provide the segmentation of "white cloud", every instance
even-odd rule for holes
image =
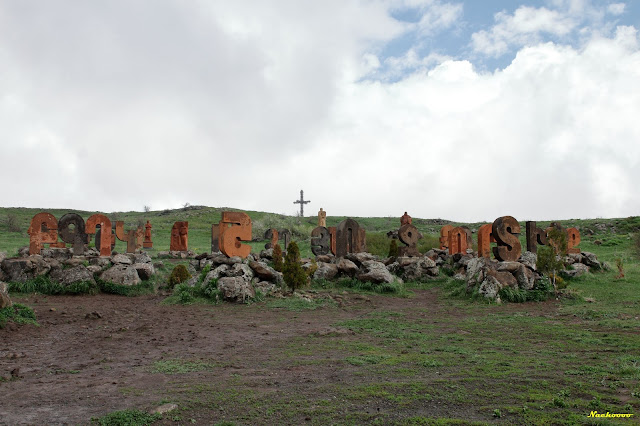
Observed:
[[[620,15],[624,14],[626,8],[626,4],[624,3],[612,3],[614,4],[610,4],[607,8],[607,12],[610,14],[615,15]]]

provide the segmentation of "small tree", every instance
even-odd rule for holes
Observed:
[[[144,206],[144,211],[145,213],[149,213],[151,211],[151,207],[147,205]]]
[[[283,272],[283,259],[282,250],[279,244],[276,244],[273,249],[273,267],[276,271],[281,272]]]
[[[16,215],[12,213],[9,213],[6,220],[7,228],[9,232],[20,232],[20,227],[18,219]]]
[[[548,233],[548,246],[539,247],[537,257],[537,267],[540,272],[547,275],[551,280],[556,296],[558,292],[557,283],[557,275],[560,270],[564,269],[563,257],[567,255],[567,234],[560,229],[553,227]]]
[[[295,242],[290,242],[284,262],[283,273],[283,277],[286,284],[294,291],[307,283],[308,276],[300,263],[300,254],[298,246]]]

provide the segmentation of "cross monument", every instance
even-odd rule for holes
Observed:
[[[305,201],[303,195],[303,190],[301,190],[300,193],[300,199],[296,201],[294,201],[294,204],[300,204],[300,216],[303,217],[304,217],[304,204],[310,203],[310,199],[309,201]]]

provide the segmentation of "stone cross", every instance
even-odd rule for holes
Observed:
[[[304,217],[304,204],[310,203],[310,199],[309,201],[305,201],[303,197],[303,190],[301,190],[300,193],[300,199],[296,201],[294,201],[294,204],[300,204],[300,216],[303,217]]]

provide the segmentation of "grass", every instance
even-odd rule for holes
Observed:
[[[379,283],[363,282],[353,278],[346,278],[346,277],[336,281],[320,280],[314,280],[311,287],[317,289],[348,290],[361,293],[378,294],[389,294],[402,297],[407,297],[409,294],[404,284],[399,282],[385,283]]]
[[[171,375],[176,374],[182,374],[194,372],[211,371],[218,367],[218,364],[209,362],[197,361],[190,361],[178,359],[170,359],[168,360],[161,360],[154,363],[151,369],[151,373],[159,373]]]
[[[132,297],[144,294],[149,294],[155,292],[153,280],[144,281],[134,285],[123,285],[105,281],[97,280],[99,289],[104,293],[113,294]]]
[[[163,417],[159,414],[150,414],[140,410],[132,409],[117,411],[108,414],[99,418],[92,418],[92,422],[101,426],[143,426],[150,425]]]
[[[291,298],[275,299],[271,299],[267,300],[265,306],[271,309],[281,309],[289,311],[297,312],[327,308],[332,308],[336,306],[336,303],[331,299],[327,299],[325,298],[308,300],[301,298],[297,298],[289,297]]]
[[[30,307],[17,303],[15,303],[11,306],[0,309],[0,329],[4,328],[10,321],[17,324],[29,324],[38,325],[34,311]]]
[[[78,282],[65,286],[53,281],[46,276],[40,276],[22,283],[16,282],[9,283],[8,288],[10,292],[19,293],[39,293],[49,295],[62,295],[66,294],[70,295],[89,294],[96,294],[99,289],[95,283],[89,282]]]

